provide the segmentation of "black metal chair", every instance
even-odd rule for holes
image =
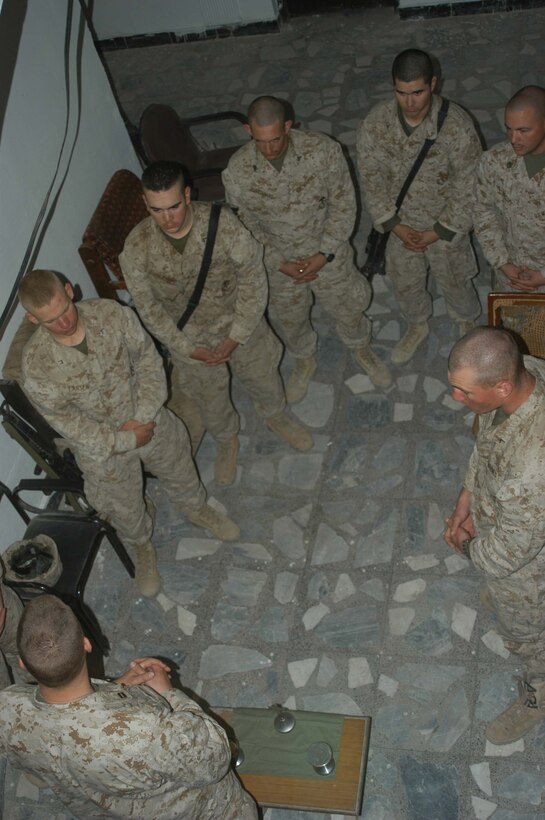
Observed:
[[[188,176],[188,182],[193,185],[193,198],[208,201],[224,200],[225,194],[221,174],[233,153],[240,147],[240,143],[219,148],[205,149],[201,148],[192,131],[200,126],[220,122],[240,126],[246,123],[246,117],[237,111],[224,111],[213,114],[181,119],[173,108],[163,104],[153,103],[146,108],[141,117],[139,128],[140,141],[147,164],[160,160],[175,160],[182,164]]]
[[[78,494],[76,485],[53,479],[22,480],[13,491],[0,482],[0,498],[5,495],[27,526],[22,539],[31,539],[40,534],[49,536],[56,544],[62,564],[62,572],[59,579],[53,586],[27,581],[7,582],[19,595],[24,602],[44,593],[56,594],[71,607],[88,636],[104,655],[109,654],[109,643],[102,634],[94,616],[84,602],[84,589],[103,538],[108,540],[130,576],[134,578],[134,565],[124,546],[113,527],[98,516],[93,509],[87,512],[61,509],[57,507],[66,495]],[[51,495],[50,503],[55,507],[43,510],[30,504],[21,497],[22,493],[37,492]],[[29,517],[28,512],[34,513],[33,517]]]

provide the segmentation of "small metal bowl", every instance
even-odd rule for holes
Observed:
[[[312,766],[317,774],[324,775],[329,775],[335,768],[335,762],[332,750],[330,745],[324,742],[316,742],[309,747],[307,751],[307,760]]]
[[[296,720],[294,716],[288,711],[284,710],[279,712],[274,721],[274,727],[278,732],[283,733],[288,733],[293,730],[296,724]]]

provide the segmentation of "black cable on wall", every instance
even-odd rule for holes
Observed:
[[[46,233],[55,211],[68,174],[79,133],[81,118],[82,72],[82,54],[86,25],[83,9],[78,2],[79,14],[75,53],[76,91],[77,104],[75,133],[69,150],[66,167],[55,194],[50,204],[50,198],[56,183],[65,150],[72,113],[70,101],[71,87],[71,76],[70,55],[73,32],[73,12],[74,0],[67,0],[67,7],[64,46],[64,68],[66,111],[65,125],[56,165],[51,182],[45,195],[10,294],[0,317],[0,338],[2,337],[17,303],[17,291],[19,283],[25,272],[33,267],[42,245]],[[21,33],[25,16],[28,11],[26,0],[5,0],[3,8],[8,6],[9,15],[4,19],[4,9],[1,16],[0,44],[14,37],[14,25],[18,36],[15,48],[10,48],[10,59],[14,60],[8,80],[0,90],[0,112],[4,117],[15,68]],[[20,4],[23,14],[15,14],[15,8]]]

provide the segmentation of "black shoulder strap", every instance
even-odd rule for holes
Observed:
[[[399,210],[407,192],[431,147],[437,138],[446,118],[449,107],[449,100],[443,99],[441,107],[438,113],[437,122],[437,134],[435,139],[426,139],[408,175],[396,200],[396,212]]]
[[[177,323],[177,327],[181,331],[187,323],[200,301],[209,269],[216,237],[221,209],[221,205],[217,203],[213,203],[211,207],[206,241],[201,266],[195,288],[191,296],[184,312]]]

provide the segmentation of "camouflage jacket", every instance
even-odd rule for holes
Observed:
[[[66,704],[48,704],[40,697],[38,688],[30,685],[12,686],[0,693],[0,750],[14,766],[35,774],[47,784],[77,818],[126,818],[158,820],[257,820],[255,806],[230,769],[231,753],[224,730],[193,701],[180,691],[172,689],[159,695],[147,686],[126,686],[94,680],[95,693]]]
[[[120,431],[119,427],[130,418],[145,422],[155,419],[166,400],[167,390],[163,364],[153,342],[132,310],[112,300],[79,301],[77,308],[85,326],[88,354],[58,343],[50,332],[40,326],[33,335],[23,351],[23,386],[26,393],[52,427],[64,437],[82,469],[89,464],[102,463],[115,454],[135,449],[136,439],[132,430]]]
[[[437,138],[423,162],[405,197],[399,213],[402,222],[420,230],[431,229],[436,222],[456,233],[467,233],[472,227],[472,193],[474,170],[481,154],[481,146],[471,117],[452,101],[441,131],[437,137],[437,117],[443,98],[433,94],[429,112],[420,125],[408,137],[399,121],[397,100],[393,99],[376,105],[360,125],[357,137],[358,166],[367,207],[377,229],[395,215],[395,202],[425,140]]]
[[[232,157],[222,175],[227,200],[256,239],[264,245],[266,265],[270,258],[285,260],[312,255],[320,251],[336,254],[342,244],[347,242],[354,228],[356,209],[354,186],[340,145],[325,134],[293,130],[289,131],[289,143],[282,167],[279,172],[263,156],[252,141],[240,148]]]
[[[518,265],[526,265],[545,274],[545,168],[529,179],[523,157],[517,157],[509,142],[503,142],[484,153],[478,166],[475,187],[474,223],[477,237],[490,264],[497,269],[508,262]]]
[[[526,367],[536,378],[535,390],[522,405],[502,423],[493,426],[494,412],[480,415],[479,432],[463,485],[472,493],[471,511],[477,535],[471,542],[470,550],[473,563],[486,574],[495,578],[524,579],[527,573],[538,572],[543,578],[545,571],[545,361],[525,356]]]
[[[150,332],[174,354],[186,358],[198,346],[214,346],[229,337],[243,345],[248,340],[262,317],[267,303],[268,287],[262,260],[262,248],[226,207],[222,209],[210,267],[199,304],[181,333],[178,329],[177,323],[194,291],[201,265],[208,228],[210,203],[191,203],[194,221],[183,254],[177,251],[150,216],[138,224],[128,236],[120,261],[124,276],[139,313]]]

